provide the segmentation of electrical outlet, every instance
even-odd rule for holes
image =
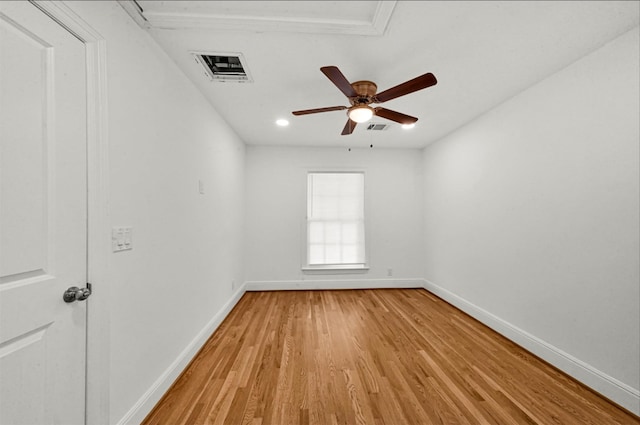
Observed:
[[[392,268],[388,268],[387,271],[387,276],[393,276],[393,270]]]

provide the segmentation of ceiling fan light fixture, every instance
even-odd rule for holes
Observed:
[[[349,118],[353,121],[357,123],[363,123],[371,119],[374,114],[374,112],[372,108],[366,105],[360,105],[349,108],[348,113]]]

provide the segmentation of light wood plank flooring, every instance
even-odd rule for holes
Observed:
[[[328,425],[341,424],[401,425],[408,424],[594,424],[640,424],[639,420],[435,296],[421,289],[247,292],[168,392],[144,421],[144,425],[211,424],[253,425],[310,424]]]

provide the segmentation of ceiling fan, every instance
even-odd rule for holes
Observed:
[[[381,107],[370,107],[371,103],[382,103],[413,92],[435,85],[437,81],[435,76],[430,72],[376,94],[377,86],[374,82],[365,80],[350,83],[336,66],[327,66],[320,69],[349,100],[351,107],[343,106],[337,106],[295,111],[291,112],[296,116],[330,111],[347,110],[348,120],[341,134],[348,135],[352,133],[358,123],[366,122],[374,115],[403,124],[413,124],[419,119],[408,115]]]

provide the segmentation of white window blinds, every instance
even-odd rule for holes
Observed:
[[[348,265],[365,265],[364,195],[364,173],[344,173],[308,173],[307,254],[308,265],[313,266]]]

